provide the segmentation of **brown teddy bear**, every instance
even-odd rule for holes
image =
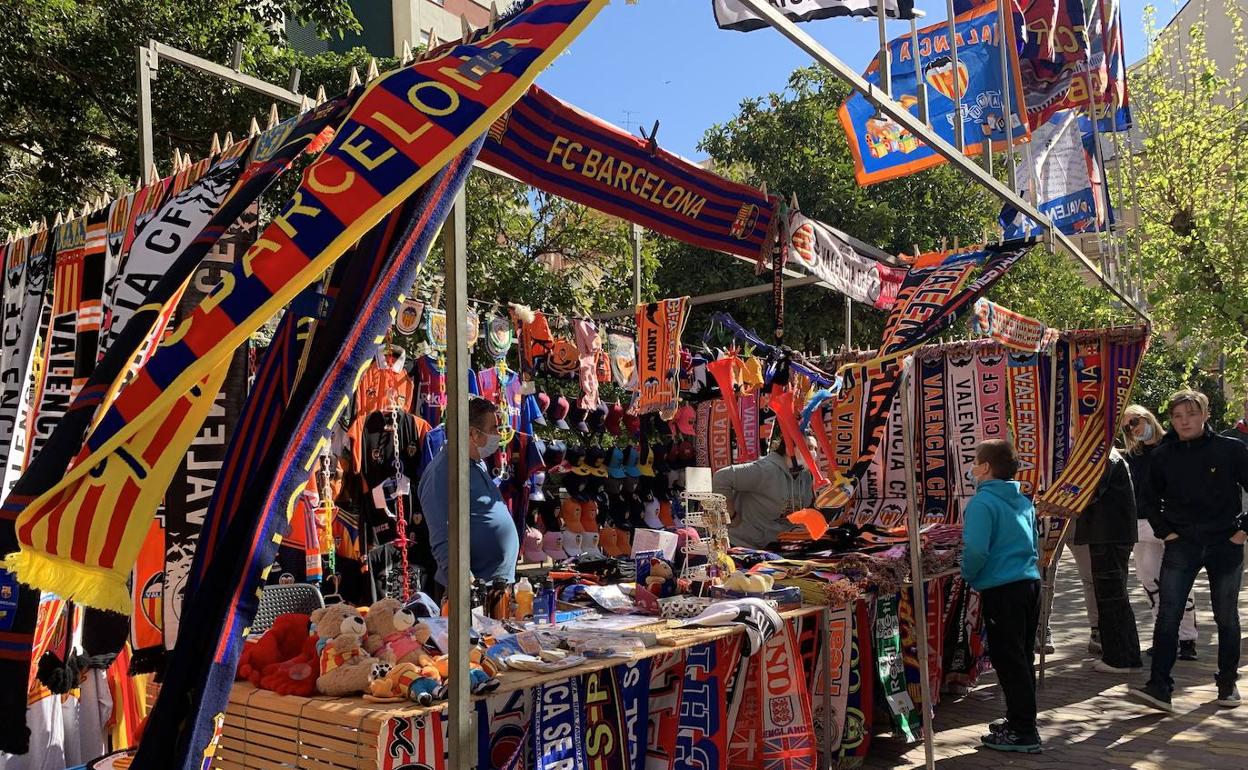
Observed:
[[[320,662],[320,674],[316,683],[318,691],[325,695],[335,696],[352,695],[364,692],[369,688],[373,666],[377,661],[362,650],[362,639],[367,627],[359,610],[346,604],[339,603],[312,612],[311,620],[319,638]]]
[[[423,667],[433,662],[432,657],[425,652],[424,645],[430,637],[430,630],[424,623],[418,623],[413,613],[405,609],[397,599],[385,598],[374,603],[367,612],[365,622],[367,630],[363,645],[369,654],[382,661],[393,664],[410,663]]]

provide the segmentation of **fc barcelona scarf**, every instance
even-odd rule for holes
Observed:
[[[1046,423],[1047,399],[1042,393],[1039,356],[1035,354],[1012,354],[1008,355],[1007,380],[1013,431],[1013,442],[1017,453],[1019,465],[1017,476],[1022,494],[1030,496],[1039,491],[1044,481],[1048,456]]]
[[[742,635],[738,634],[720,640],[693,646],[686,652],[686,663],[676,741],[675,768],[693,767],[726,768],[728,757],[727,747],[729,727],[727,723],[728,680],[740,666]]]
[[[943,353],[925,356],[916,361],[920,373],[914,385],[919,390],[917,402],[921,411],[919,451],[923,498],[921,509],[926,522],[947,523],[952,520],[953,503],[950,493],[950,466],[947,442],[948,424],[948,405],[945,388],[946,381],[945,360]]]
[[[758,189],[730,181],[583,112],[534,86],[491,127],[481,159],[534,187],[586,205],[695,246],[755,259],[771,248],[779,221],[775,200]]]
[[[301,186],[235,270],[165,342],[101,418],[75,464],[57,486],[33,500],[22,500],[18,526],[22,549],[5,562],[25,582],[103,608],[129,609],[124,582],[148,527],[152,509],[134,509],[118,497],[137,497],[143,490],[138,481],[160,475],[157,465],[168,460],[145,457],[168,423],[178,432],[196,431],[203,418],[191,413],[193,403],[210,400],[219,387],[224,360],[256,329],[336,260],[345,250],[479,136],[598,11],[606,0],[542,0],[524,8],[495,30],[478,32],[470,43],[449,45],[442,53],[390,73],[370,84],[324,154],[307,169]],[[86,535],[64,550],[50,527],[52,519]],[[103,488],[116,489],[105,501]]]
[[[637,306],[636,313],[637,339],[637,390],[629,410],[631,414],[640,415],[657,412],[664,416],[675,414],[679,401],[680,339],[688,316],[689,297],[681,297]]]
[[[534,690],[531,735],[533,743],[533,770],[561,770],[586,767],[585,734],[583,719],[581,689],[576,679],[567,679],[538,685]]]
[[[646,737],[646,770],[673,770],[674,750],[678,727],[682,697],[682,684],[684,680],[685,651],[678,651],[653,658],[650,681],[650,694],[647,717],[644,733]]]
[[[310,351],[288,403],[271,406],[282,415],[271,440],[252,466],[236,462],[260,441],[260,436],[237,432],[226,457],[209,512],[213,527],[204,526],[191,573],[204,575],[201,582],[191,587],[185,600],[182,627],[136,768],[168,767],[171,755],[179,760],[174,766],[190,770],[213,744],[213,716],[224,710],[247,628],[255,613],[259,586],[290,523],[292,513],[322,448],[328,445],[332,428],[349,402],[361,371],[370,364],[390,327],[403,290],[409,288],[457,190],[463,185],[479,145],[474,145],[366,236],[346,261],[334,271],[345,276],[331,314],[306,346]],[[204,540],[213,532],[225,532],[214,544]],[[239,500],[238,505],[225,509],[218,500]],[[279,351],[281,366],[289,366],[292,358]],[[272,395],[255,390],[252,397],[262,401]]]
[[[0,502],[4,499],[24,469],[27,443],[27,426],[36,339],[40,336],[40,312],[50,280],[48,242],[48,234],[45,229],[37,234],[18,239],[10,243],[5,255],[4,274],[3,363],[0,369],[0,480]]]
[[[1037,502],[1038,509],[1045,514],[1068,517],[1078,516],[1090,502],[1107,468],[1108,456],[1113,444],[1115,428],[1130,400],[1138,371],[1138,366],[1147,346],[1148,339],[1146,331],[1133,339],[1118,339],[1102,338],[1103,366],[1100,370],[1100,393],[1094,409],[1079,430],[1067,466],[1052,487],[1043,494]],[[1080,378],[1090,365],[1082,365],[1076,360],[1076,379]]]

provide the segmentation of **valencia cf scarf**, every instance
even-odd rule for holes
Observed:
[[[588,766],[585,748],[585,729],[581,689],[576,678],[536,685],[533,697],[531,736],[533,743],[533,770],[563,770],[567,768],[584,768]]]
[[[203,578],[188,589],[179,637],[135,768],[169,767],[168,757],[176,757],[175,767],[192,770],[213,746],[213,717],[225,708],[246,631],[256,611],[259,584],[272,561],[322,447],[327,446],[333,426],[349,404],[361,371],[371,363],[391,324],[402,292],[410,287],[456,193],[466,179],[478,146],[474,144],[362,239],[357,248],[334,271],[344,277],[328,319],[316,327],[299,379],[288,401],[262,409],[261,417],[281,414],[271,438],[241,432],[250,421],[245,413],[223,464],[191,572]],[[262,442],[261,453],[248,465],[238,459]],[[279,349],[279,368],[292,364],[292,357]],[[255,389],[251,396],[263,404],[272,394]]]
[[[1079,409],[1084,410],[1085,400],[1089,402],[1090,415],[1084,419],[1079,429],[1066,467],[1053,486],[1036,502],[1040,513],[1066,517],[1078,516],[1090,502],[1105,473],[1114,438],[1114,430],[1130,400],[1138,372],[1139,363],[1146,349],[1148,340],[1145,333],[1136,335],[1135,339],[1116,339],[1106,336],[1098,343],[1099,353],[1093,360],[1091,345],[1079,344],[1076,349],[1079,356],[1074,363],[1076,386],[1079,396]],[[1099,373],[1098,390],[1094,398],[1091,381],[1094,359]]]
[[[975,302],[972,317],[972,326],[974,334],[989,337],[1011,350],[1035,353],[1051,346],[1055,339],[1057,331],[1046,326],[1043,322],[1015,312],[985,298],[981,298]]]
[[[657,412],[666,417],[674,414],[679,404],[680,339],[688,316],[689,297],[681,297],[637,306],[636,313],[637,339],[637,390],[629,410],[631,414],[640,415]]]
[[[850,682],[850,668],[852,649],[852,606],[843,606],[831,613],[827,637],[830,650],[831,672],[824,672],[823,655],[816,665],[815,685],[811,690],[813,722],[816,738],[821,753],[829,751],[834,755],[839,751],[843,735]],[[832,710],[824,713],[825,687]],[[829,727],[830,742],[824,746],[825,724]]]
[[[615,687],[620,699],[619,708],[622,714],[627,753],[626,770],[645,770],[647,742],[643,731],[648,723],[652,658],[631,661],[614,666],[610,670],[615,678]]]
[[[44,231],[12,241],[6,251],[4,269],[3,363],[0,371],[0,498],[2,502],[25,468],[28,417],[30,405],[29,395],[32,389],[34,354],[37,338],[41,336],[40,313],[51,276],[49,269],[48,232]]]
[[[993,348],[979,351],[976,357],[978,400],[980,413],[979,428],[979,440],[999,439],[1008,437],[1007,415],[1008,401],[1008,388],[1004,352]]]
[[[498,694],[476,701],[474,705],[477,713],[478,745],[478,757],[477,770],[508,770],[519,767],[524,767],[531,716],[532,699],[526,690],[521,689],[506,693]]]
[[[232,351],[361,237],[475,139],[594,16],[606,0],[538,0],[494,29],[477,32],[468,43],[450,44],[440,53],[385,75],[368,86],[325,153],[306,170],[302,185],[233,272],[173,333],[101,417],[74,466],[55,487],[33,500],[19,500],[18,531],[22,549],[4,562],[24,581],[95,606],[128,610],[129,598],[124,585],[154,510],[128,504],[152,489],[136,482],[166,477],[170,451],[149,457],[160,435],[194,433],[202,422],[201,403],[211,404]],[[50,529],[53,519],[85,535],[67,550]]]
[[[736,462],[741,463],[749,462],[758,459],[761,455],[759,393],[755,390],[741,396],[738,403],[743,434],[743,438],[737,449]]]
[[[921,510],[925,521],[929,523],[947,523],[952,519],[953,503],[950,492],[950,463],[947,443],[948,431],[948,405],[946,390],[946,362],[943,352],[930,356],[924,356],[917,359],[918,377],[914,382],[919,396],[916,400],[921,413],[919,421],[919,458],[922,480],[922,496]]]
[[[1044,418],[1047,407],[1046,399],[1042,395],[1039,355],[1033,354],[1022,354],[1010,353],[1008,357],[1007,376],[1014,445],[1017,453],[1019,467],[1016,477],[1023,495],[1031,496],[1038,492],[1044,481],[1048,454],[1045,450],[1047,443],[1047,424]]]
[[[728,680],[740,666],[742,635],[736,635],[691,647],[687,651],[676,743],[675,768],[702,766],[710,768],[725,767],[728,759],[727,688]],[[796,673],[802,671],[799,663]]]
[[[874,649],[876,666],[885,701],[893,718],[894,726],[908,742],[917,741],[920,735],[920,714],[908,692],[900,631],[899,595],[878,598],[876,602],[876,616],[874,626]]]
[[[730,405],[723,399],[715,399],[709,402],[710,408],[707,437],[709,466],[713,472],[733,464],[733,455],[732,451]]]
[[[646,737],[646,770],[673,770],[674,753],[682,699],[682,684],[684,680],[685,651],[677,651],[653,658],[651,666],[650,693],[646,725],[643,733]]]
[[[691,245],[753,259],[770,250],[779,222],[776,199],[755,188],[734,182],[670,153],[654,144],[591,116],[549,94],[534,85],[490,128],[481,159],[534,187],[640,225]]]
[[[966,475],[975,464],[977,447],[981,440],[979,433],[981,416],[977,383],[976,352],[972,349],[957,348],[948,352],[946,358],[946,397],[948,401],[950,429],[949,438],[949,458],[950,462],[948,478],[954,504],[951,508],[955,522],[960,522],[965,504],[975,493],[975,486]]]
[[[139,674],[155,672],[164,656],[164,568],[166,556],[164,517],[158,515],[153,520],[136,562],[131,582],[134,607],[131,617],[130,643],[133,650],[133,673]]]
[[[875,674],[873,647],[872,617],[874,613],[874,599],[862,598],[853,605],[853,628],[849,668],[848,695],[840,749],[834,767],[844,769],[861,767],[870,748],[875,704],[874,692]]]

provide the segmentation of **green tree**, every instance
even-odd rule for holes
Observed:
[[[1184,363],[1212,370],[1223,354],[1228,385],[1242,395],[1245,382],[1241,380],[1248,364],[1248,271],[1240,241],[1248,231],[1248,155],[1241,150],[1248,121],[1243,108],[1245,100],[1240,84],[1248,70],[1248,44],[1238,3],[1215,23],[1230,25],[1234,60],[1220,69],[1206,44],[1205,21],[1196,24],[1182,40],[1183,29],[1166,29],[1154,43],[1144,61],[1132,71],[1133,116],[1142,145],[1137,141],[1127,169],[1134,174],[1127,201],[1137,220],[1132,246],[1138,257],[1138,269],[1155,322]],[[1145,14],[1151,38],[1155,32],[1151,8]]]

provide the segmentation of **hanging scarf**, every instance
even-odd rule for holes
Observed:
[[[688,315],[689,297],[681,297],[637,306],[636,315],[638,360],[637,365],[637,390],[628,412],[639,416],[657,411],[663,416],[674,414],[679,404],[680,341]]]
[[[827,637],[830,648],[831,673],[824,671],[822,655],[816,665],[815,685],[811,689],[813,724],[821,755],[830,750],[834,756],[840,749],[843,734],[850,682],[850,672],[852,649],[852,605],[845,605],[835,610],[830,615]],[[823,744],[825,723],[830,727],[830,742],[827,746]],[[824,713],[825,689],[830,700],[831,712]]]
[[[918,740],[920,726],[920,715],[907,689],[905,670],[900,633],[899,595],[892,595],[877,598],[874,640],[874,653],[879,679],[888,708],[893,718],[894,725],[908,743]]]
[[[1008,388],[1004,353],[998,350],[988,349],[978,352],[976,360],[976,367],[978,382],[978,396],[981,415],[979,441],[1009,437],[1007,431]]]
[[[925,601],[929,671],[929,690],[934,700],[933,706],[940,703],[941,683],[943,679],[943,648],[945,620],[945,589],[949,582],[947,578],[941,578],[927,583],[925,591]],[[925,714],[931,713],[930,709],[925,709],[920,713]]]
[[[3,364],[0,372],[0,501],[3,501],[24,470],[27,451],[27,430],[30,402],[29,398],[34,378],[34,351],[37,339],[41,336],[40,313],[46,292],[50,287],[48,231],[43,231],[11,242],[5,255],[4,315],[3,328]]]
[[[1023,495],[1031,496],[1037,492],[1044,478],[1047,438],[1044,417],[1045,408],[1041,398],[1040,367],[1038,355],[1032,354],[1012,354],[1008,355],[1007,377],[1013,440],[1019,463],[1019,468],[1016,477]]]
[[[413,767],[434,768],[446,768],[448,750],[447,719],[441,710],[432,710],[413,716],[396,716],[386,719],[378,735],[377,752],[377,770],[406,770]]]
[[[733,721],[728,757],[728,766],[742,770],[767,769],[805,770],[816,766],[816,752],[813,709],[807,682],[807,673],[803,666],[795,624],[789,621],[781,631],[767,640],[760,653],[749,658],[741,701]]]
[[[576,678],[536,685],[534,690],[531,735],[533,742],[534,770],[557,770],[586,767],[585,738],[581,689]]]
[[[1011,350],[1035,353],[1051,346],[1056,338],[1057,330],[1048,328],[1043,322],[1015,312],[985,298],[981,298],[975,303],[972,315],[972,330],[975,335],[989,337]]]
[[[403,200],[412,194],[481,133],[598,11],[605,0],[539,0],[493,31],[481,30],[470,44],[449,45],[448,59],[470,60],[464,71],[492,86],[483,92],[454,80],[463,93],[432,76],[445,63],[429,58],[390,73],[370,84],[326,152],[310,167],[285,212],[274,219],[234,273],[163,344],[157,353],[102,417],[77,462],[55,488],[33,500],[24,500],[18,523],[22,551],[8,557],[5,564],[25,582],[105,608],[128,610],[129,600],[124,584],[154,509],[134,499],[152,487],[118,498],[135,465],[147,479],[166,479],[170,450],[146,458],[165,424],[181,435],[202,423],[201,401],[210,405],[225,368],[222,363],[236,347]],[[49,532],[49,519],[65,509],[84,535],[70,552],[62,551]],[[512,43],[514,26],[526,24],[524,43]],[[111,483],[119,490],[106,499],[96,490]],[[83,480],[89,470],[99,482]]]
[[[527,741],[531,719],[532,700],[526,690],[521,689],[478,700],[474,703],[477,719],[478,745],[478,757],[477,770],[506,770],[513,767],[523,767],[523,761],[527,753]]]
[[[874,613],[874,601],[868,598],[863,598],[854,603],[852,640],[845,721],[840,748],[835,767],[840,768],[860,768],[870,748],[875,703],[874,694],[875,673],[873,650],[873,637],[871,617]]]
[[[976,463],[976,452],[980,439],[980,425],[982,414],[978,396],[976,357],[974,351],[950,351],[946,358],[946,396],[949,400],[951,429],[949,451],[950,465],[948,478],[952,488],[953,504],[951,508],[956,523],[962,521],[962,512],[967,502],[975,493],[975,484],[967,478],[967,473]]]
[[[402,290],[410,287],[456,193],[465,180],[479,145],[473,145],[363,238],[353,252],[334,272],[342,281],[329,316],[306,342],[307,356],[301,363],[279,348],[280,368],[302,363],[302,376],[287,402],[263,407],[270,394],[253,389],[253,400],[260,400],[258,423],[281,415],[272,434],[243,432],[251,417],[244,413],[220,475],[191,572],[203,578],[190,584],[184,606],[184,622],[135,769],[170,767],[169,757],[181,758],[173,767],[191,770],[213,746],[212,716],[225,708],[243,643],[243,633],[257,610],[257,589],[275,556],[280,538],[289,528],[294,507],[338,417],[347,406],[360,371],[370,363],[393,318]]]
[[[1072,395],[1070,385],[1071,374],[1070,363],[1071,343],[1060,340],[1055,345],[1054,350],[1049,359],[1054,379],[1055,411],[1052,422],[1053,443],[1052,448],[1052,475],[1056,478],[1063,473],[1069,461],[1071,432],[1071,405]]]
[[[240,346],[226,364],[227,372],[223,386],[204,422],[191,441],[187,452],[175,470],[164,495],[164,527],[165,551],[163,581],[163,625],[165,649],[171,649],[177,638],[186,585],[203,522],[226,455],[227,445],[235,430],[247,393],[247,346]],[[247,215],[229,228],[197,269],[178,303],[175,319],[178,323],[190,314],[225,277],[256,238],[256,217]]]
[[[164,655],[164,571],[166,556],[165,531],[163,518],[158,516],[153,520],[138,556],[131,581],[134,609],[131,615],[131,628],[130,641],[133,651],[133,673],[138,674],[156,672]]]
[[[596,770],[626,770],[629,766],[629,756],[623,710],[616,679],[608,667],[582,676],[579,683],[583,691],[582,699],[585,711],[585,741],[586,767]]]
[[[738,400],[743,436],[742,442],[738,445],[736,459],[738,463],[750,462],[760,458],[761,453],[759,396],[756,390],[744,395]]]
[[[1038,501],[1037,506],[1042,513],[1068,517],[1078,516],[1086,508],[1105,474],[1114,438],[1114,427],[1119,423],[1130,398],[1138,372],[1138,367],[1148,343],[1147,333],[1132,340],[1102,338],[1097,348],[1097,355],[1093,356],[1091,345],[1079,344],[1076,350],[1077,358],[1074,365],[1082,422],[1066,467],[1057,481]],[[1097,391],[1093,391],[1093,378],[1099,379]]]
[[[950,490],[950,461],[947,443],[949,414],[945,383],[946,377],[945,356],[940,354],[929,358],[925,357],[916,361],[919,376],[915,381],[921,418],[920,438],[917,455],[919,459],[922,481],[922,494],[921,511],[926,522],[931,523],[949,522],[953,517]]]
[[[867,366],[855,365],[841,372],[842,383],[840,389],[832,398],[831,408],[818,410],[823,418],[813,421],[816,425],[816,438],[826,459],[828,471],[835,483],[846,483],[862,453],[862,443],[865,437],[861,435],[860,429],[864,422],[867,405],[864,399],[869,387],[864,381],[869,375]]]
[[[652,658],[648,712],[644,733],[646,737],[646,770],[673,770],[674,751],[681,708],[685,663],[685,651],[677,651]]]
[[[627,753],[626,769],[631,770],[645,770],[647,742],[642,731],[648,723],[652,659],[646,658],[626,662],[609,669],[615,678],[615,685],[620,701],[619,708],[623,718]]]
[[[710,400],[710,411],[708,427],[708,456],[709,466],[713,472],[733,464],[730,418],[730,407],[721,399]]]
[[[105,284],[110,277],[107,257],[108,209],[99,209],[87,218],[86,242],[83,254],[81,290],[78,299],[75,347],[74,381],[72,393],[75,397],[86,384],[96,365],[103,320],[102,297]]]
[[[728,757],[727,747],[729,726],[727,722],[728,680],[739,667],[742,651],[742,635],[735,635],[715,641],[696,645],[688,649],[682,691],[682,699],[675,748],[675,767],[682,768],[698,766],[723,767]]]

